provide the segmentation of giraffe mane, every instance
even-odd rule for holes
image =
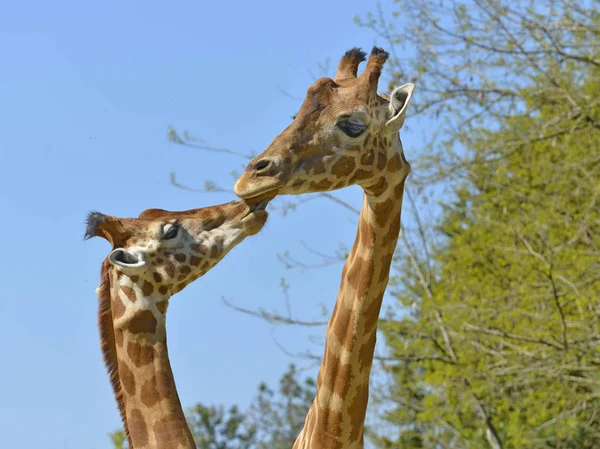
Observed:
[[[101,273],[101,282],[97,290],[98,298],[98,320],[102,353],[104,362],[116,400],[130,448],[133,448],[133,446],[128,427],[123,393],[118,370],[118,362],[114,332],[111,302],[111,280],[109,274],[109,264],[106,259],[102,264]]]
[[[97,211],[90,211],[87,216],[86,221],[86,231],[84,236],[84,240],[89,239],[97,235],[98,228],[101,224],[106,222],[106,218],[105,215]]]

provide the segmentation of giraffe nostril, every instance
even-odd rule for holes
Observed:
[[[255,172],[259,173],[263,172],[267,170],[271,167],[272,163],[272,161],[268,159],[264,159],[259,161],[254,165],[254,168]]]

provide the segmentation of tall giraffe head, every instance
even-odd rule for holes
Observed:
[[[239,201],[211,207],[180,212],[172,212],[156,209],[145,210],[138,218],[118,218],[98,213],[89,213],[85,238],[96,236],[105,238],[114,247],[102,265],[101,283],[97,290],[99,298],[99,322],[102,351],[130,445],[138,449],[163,447],[176,448],[195,448],[194,444],[181,407],[169,361],[166,344],[166,314],[169,298],[216,265],[230,250],[249,236],[258,233],[266,223],[266,200],[252,205]]]
[[[359,183],[365,190],[375,193],[386,189],[389,177],[394,176],[400,183],[409,174],[410,166],[404,157],[398,131],[403,125],[408,104],[415,86],[409,83],[394,89],[389,97],[377,95],[378,80],[389,54],[375,46],[370,55],[364,72],[357,77],[359,64],[365,60],[366,54],[357,48],[351,49],[343,56],[334,79],[321,78],[310,87],[299,111],[290,125],[276,137],[265,151],[251,161],[235,185],[235,193],[242,198],[269,198],[279,194],[294,194],[332,190]]]

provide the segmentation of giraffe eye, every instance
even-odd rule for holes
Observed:
[[[357,119],[345,119],[337,123],[338,128],[340,128],[344,133],[350,137],[355,138],[359,137],[368,127],[361,121]]]
[[[174,239],[178,234],[179,226],[177,225],[173,225],[165,232],[163,236],[163,240],[167,240]]]

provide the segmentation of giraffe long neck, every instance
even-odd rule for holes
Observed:
[[[325,350],[317,380],[317,394],[307,416],[304,428],[294,445],[295,449],[305,448],[336,449],[362,448],[364,444],[364,426],[369,394],[369,380],[374,354],[378,319],[385,290],[388,283],[390,268],[400,229],[400,220],[404,183],[403,179],[394,183],[387,183],[386,191],[376,196],[365,194],[359,221],[356,239],[344,266],[341,283],[336,303],[327,328]]]
[[[155,301],[145,301],[145,298],[138,298],[134,304],[128,304],[123,291],[114,291],[111,299],[118,372],[126,424],[132,449],[196,449],[195,445],[178,396],[168,354],[166,338],[166,302],[157,304],[164,310],[158,310]]]

